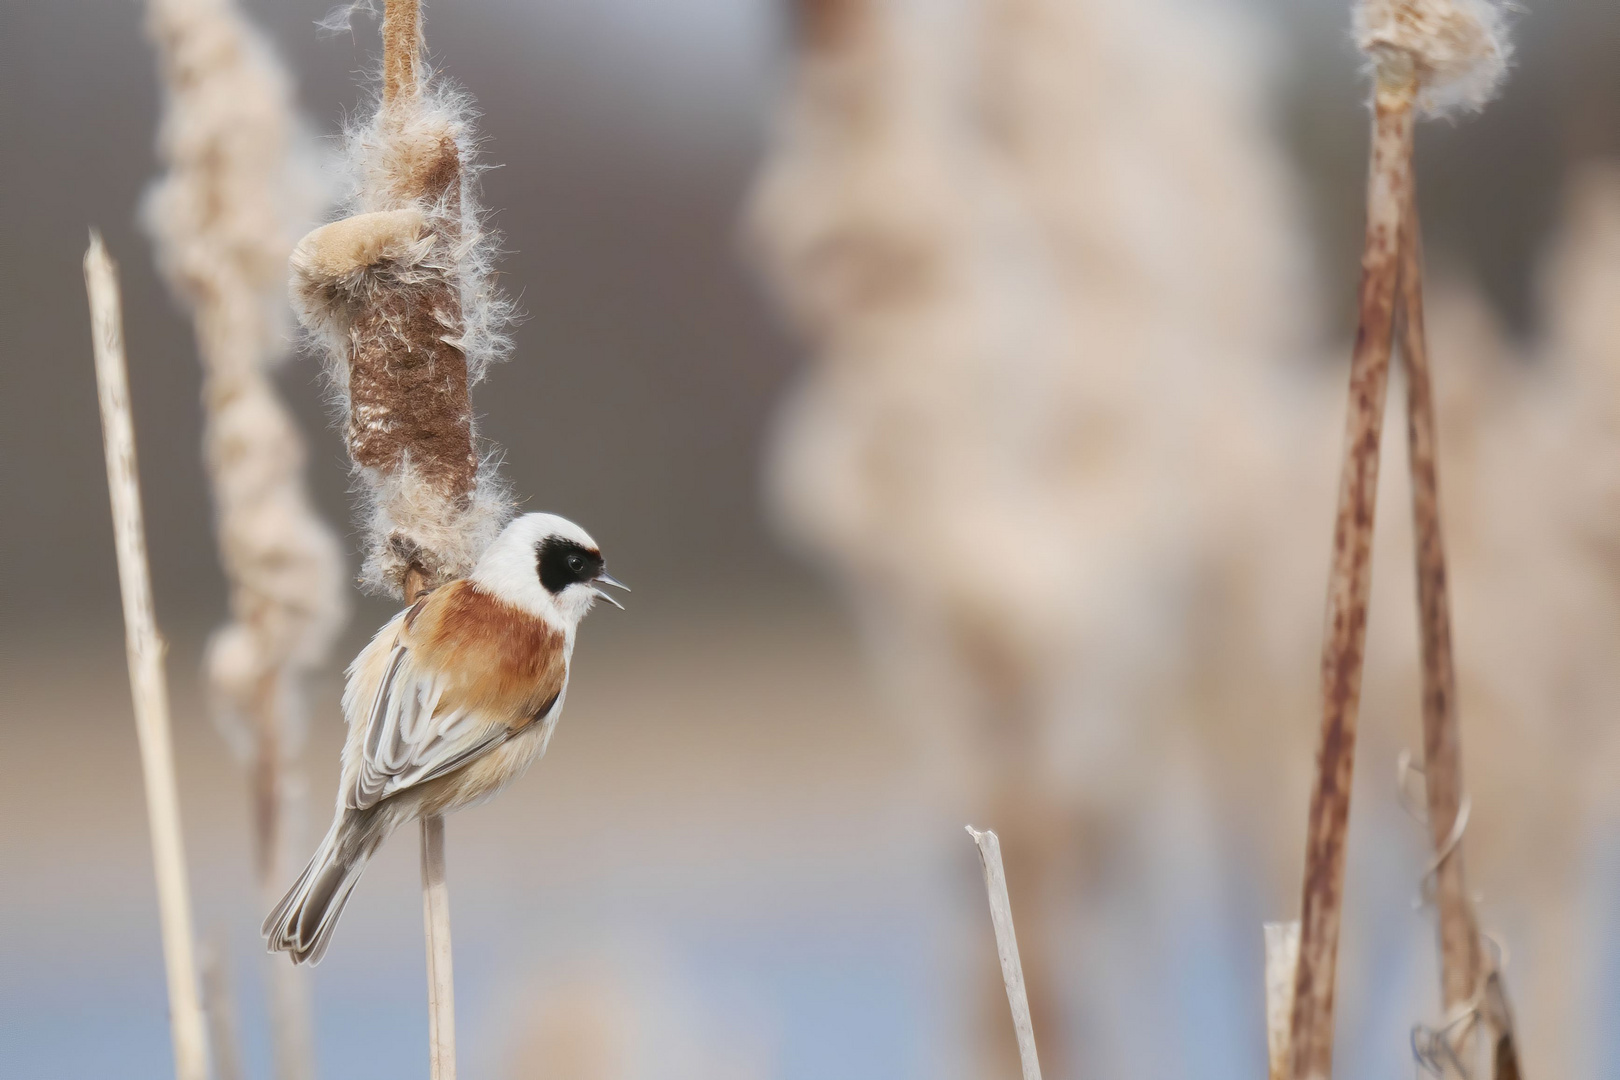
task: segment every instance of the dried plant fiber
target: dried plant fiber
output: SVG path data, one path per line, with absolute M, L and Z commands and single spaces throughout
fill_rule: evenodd
M 1505 75 L 1510 52 L 1499 8 L 1490 0 L 1360 0 L 1355 9 L 1356 41 L 1385 79 L 1409 72 L 1418 84 L 1417 105 L 1426 116 L 1481 108 L 1494 94 Z

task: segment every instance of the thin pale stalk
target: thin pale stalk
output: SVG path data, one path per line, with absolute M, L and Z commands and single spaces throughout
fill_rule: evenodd
M 297 766 L 285 753 L 281 735 L 285 728 L 271 680 L 267 680 L 258 697 L 255 721 L 254 798 L 256 855 L 262 901 L 268 911 L 278 901 L 293 868 L 288 849 L 298 830 L 293 827 L 292 793 L 302 788 L 296 780 Z M 286 963 L 277 953 L 265 956 L 275 1073 L 278 1080 L 311 1080 L 315 1076 L 311 1005 L 307 969 Z
M 980 832 L 969 826 L 967 830 L 977 846 L 985 878 L 998 955 L 1017 1039 L 1023 1080 L 1042 1080 L 1035 1044 L 1028 1000 L 1013 921 L 998 837 L 993 831 Z
M 224 933 L 215 931 L 203 945 L 200 965 L 202 994 L 214 1067 L 214 1080 L 243 1080 L 241 1055 L 237 1032 L 235 999 L 231 989 Z
M 1435 903 L 1438 908 L 1443 1002 L 1447 1012 L 1474 1001 L 1480 978 L 1480 954 L 1477 927 L 1466 887 L 1460 837 L 1452 836 L 1461 807 L 1463 784 L 1448 592 L 1448 577 L 1439 507 L 1438 436 L 1423 310 L 1423 253 L 1415 200 L 1409 195 L 1403 232 L 1401 279 L 1401 354 L 1407 377 L 1407 413 L 1422 663 L 1422 705 L 1427 816 L 1438 863 L 1433 871 Z
M 272 1049 L 277 1080 L 310 1080 L 314 1075 L 314 1046 L 310 1020 L 312 1013 L 307 973 L 306 969 L 287 963 L 279 954 L 267 957 L 270 1020 L 274 1038 Z M 269 905 L 279 900 L 279 893 L 273 896 L 266 890 Z
M 1264 967 L 1269 1080 L 1288 1080 L 1290 1066 L 1289 1041 L 1295 975 L 1297 968 L 1301 924 L 1294 922 L 1264 923 Z
M 195 948 L 170 727 L 169 702 L 164 667 L 165 645 L 156 626 L 144 530 L 116 268 L 97 233 L 93 234 L 83 263 L 90 306 L 97 383 L 126 635 L 126 651 L 144 779 L 169 997 L 171 1031 L 178 1080 L 207 1080 L 208 1049 L 195 963 Z
M 1033 733 L 1026 725 L 1028 713 L 1008 711 L 996 715 L 1026 718 L 1019 725 L 1003 724 L 1003 732 L 1019 731 L 1017 755 L 1023 762 L 1002 761 L 991 767 L 994 788 L 987 804 L 1001 827 L 997 835 L 997 848 L 1003 855 L 1009 893 L 1015 886 L 1024 899 L 1019 918 L 1020 940 L 1031 949 L 1026 957 L 1020 948 L 1020 967 L 1028 999 L 1032 1026 L 1038 1024 L 1043 1032 L 1041 1048 L 1045 1068 L 1060 1076 L 1073 1056 L 1064 1038 L 1060 976 L 1053 946 L 1060 935 L 1054 921 L 1062 915 L 1043 900 L 1060 893 L 1063 883 L 1075 873 L 1074 859 L 1086 842 L 1073 809 L 1027 781 L 1035 771 Z M 987 1032 L 986 1054 L 1008 1055 L 1015 1049 L 1006 1026 L 1004 978 L 998 963 L 986 968 L 980 991 L 983 1032 Z
M 445 867 L 445 827 L 443 816 L 435 815 L 421 818 L 421 858 L 429 998 L 430 1040 L 430 1076 L 435 1080 L 455 1080 L 455 1048 L 452 959 L 449 906 Z
M 1397 86 L 1381 80 L 1376 91 L 1362 273 L 1358 304 L 1359 328 L 1352 358 L 1345 447 L 1334 537 L 1322 666 L 1323 716 L 1309 817 L 1301 914 L 1301 939 L 1291 1026 L 1292 1076 L 1297 1080 L 1324 1080 L 1331 1075 L 1336 964 L 1343 894 L 1346 841 L 1371 574 L 1370 556 L 1375 514 L 1380 445 L 1396 300 L 1402 211 L 1410 188 L 1414 85 L 1409 78 Z
M 298 786 L 292 780 L 297 765 L 286 757 L 282 735 L 286 727 L 273 674 L 266 677 L 256 696 L 254 717 L 253 798 L 255 853 L 261 896 L 268 909 L 279 900 L 289 875 L 288 841 L 296 834 L 290 826 L 289 792 Z M 275 1073 L 278 1080 L 310 1080 L 315 1074 L 310 1002 L 307 972 L 270 953 L 266 963 Z

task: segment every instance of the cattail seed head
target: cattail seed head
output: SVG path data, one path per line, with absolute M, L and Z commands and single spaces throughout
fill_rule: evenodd
M 1506 71 L 1510 51 L 1498 8 L 1488 0 L 1362 0 L 1355 10 L 1355 31 L 1358 44 L 1374 63 L 1381 84 L 1394 85 L 1415 82 L 1417 104 L 1426 116 L 1479 109 L 1493 96 Z
M 397 597 L 465 574 L 510 515 L 508 498 L 494 475 L 493 458 L 480 449 L 468 391 L 510 346 L 503 332 L 512 308 L 490 281 L 496 238 L 483 228 L 476 197 L 475 144 L 468 98 L 437 79 L 421 57 L 420 13 L 415 2 L 390 2 L 385 18 L 382 98 L 371 118 L 347 132 L 346 147 L 352 189 L 345 217 L 306 236 L 290 259 L 293 305 L 326 356 L 329 376 L 345 416 L 348 447 L 364 499 L 361 515 L 367 535 L 362 582 Z

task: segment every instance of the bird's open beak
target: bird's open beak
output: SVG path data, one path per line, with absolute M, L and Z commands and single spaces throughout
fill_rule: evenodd
M 598 597 L 624 611 L 623 605 L 615 598 L 596 585 L 607 585 L 629 592 L 630 588 L 608 574 L 604 572 L 596 576 L 593 580 L 593 592 Z

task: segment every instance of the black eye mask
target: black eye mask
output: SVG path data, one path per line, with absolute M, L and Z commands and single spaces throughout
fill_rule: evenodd
M 537 573 L 542 584 L 553 596 L 572 585 L 591 581 L 602 572 L 605 563 L 600 553 L 574 542 L 553 536 L 541 542 L 537 549 Z

